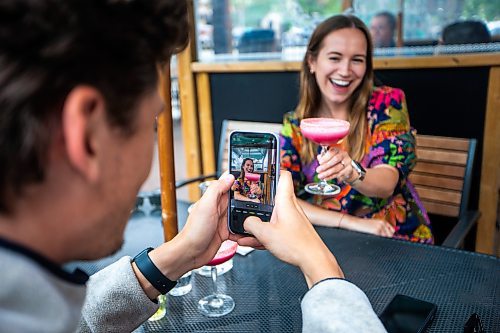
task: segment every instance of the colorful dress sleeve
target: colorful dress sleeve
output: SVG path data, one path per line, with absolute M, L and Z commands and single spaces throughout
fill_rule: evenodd
M 365 157 L 363 161 L 367 167 L 372 168 L 383 163 L 394 167 L 399 171 L 399 183 L 404 182 L 415 165 L 416 160 L 415 149 L 415 130 L 411 127 L 404 92 L 400 89 L 388 87 L 382 87 L 376 89 L 372 95 L 368 108 L 368 124 L 371 135 L 369 141 L 369 152 Z
M 237 178 L 232 186 L 231 190 L 237 192 L 241 193 L 242 187 L 242 182 L 240 178 Z
M 251 186 L 250 182 L 245 181 L 241 178 L 237 178 L 234 183 L 231 189 L 232 190 L 239 193 L 244 196 L 248 197 L 248 196 L 251 192 Z M 259 186 L 261 190 L 261 194 L 255 194 L 255 198 L 261 199 L 262 197 L 262 186 L 259 181 Z
M 369 207 L 369 213 L 364 217 L 384 219 L 395 226 L 396 232 L 393 237 L 417 242 L 433 243 L 433 238 L 427 213 L 408 177 L 416 162 L 415 141 L 416 131 L 411 127 L 404 93 L 400 89 L 383 86 L 375 89 L 369 103 L 367 117 L 370 136 L 366 154 L 361 163 L 370 169 L 382 164 L 393 166 L 398 170 L 399 179 L 392 196 L 388 198 L 369 198 L 362 195 L 353 189 L 347 199 L 350 203 L 350 209 L 357 208 L 365 209 Z

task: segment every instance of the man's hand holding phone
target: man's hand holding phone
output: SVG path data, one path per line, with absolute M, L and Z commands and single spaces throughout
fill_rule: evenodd
M 256 247 L 263 246 L 279 259 L 286 262 L 299 267 L 304 274 L 309 287 L 321 280 L 331 277 L 343 277 L 343 273 L 334 256 L 320 238 L 300 207 L 295 196 L 291 174 L 286 171 L 281 171 L 280 178 L 278 185 L 273 214 L 269 223 L 263 223 L 258 217 L 250 217 L 245 220 L 244 225 L 245 230 L 255 236 L 255 240 L 249 236 L 238 240 L 238 244 Z

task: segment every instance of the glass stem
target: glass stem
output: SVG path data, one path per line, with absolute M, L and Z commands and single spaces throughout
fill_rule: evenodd
M 211 266 L 211 276 L 212 280 L 213 294 L 216 295 L 218 294 L 217 285 L 217 270 L 216 266 Z
M 320 156 L 322 157 L 328 152 L 329 148 L 329 146 L 327 145 L 321 145 L 321 149 Z M 318 185 L 321 191 L 328 185 L 327 181 L 323 179 L 321 179 L 319 184 Z

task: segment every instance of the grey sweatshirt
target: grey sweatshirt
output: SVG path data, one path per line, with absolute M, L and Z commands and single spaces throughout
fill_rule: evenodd
M 52 333 L 65 332 L 131 332 L 145 321 L 156 311 L 158 306 L 147 297 L 138 282 L 132 269 L 130 257 L 125 257 L 95 274 L 88 280 L 82 271 L 71 274 L 65 272 L 61 268 L 27 249 L 0 239 L 0 261 L 2 269 L 0 275 L 0 332 L 22 332 Z M 303 316 L 303 332 L 386 332 L 372 308 L 365 294 L 353 284 L 341 279 L 327 279 L 317 284 L 306 293 L 301 304 Z

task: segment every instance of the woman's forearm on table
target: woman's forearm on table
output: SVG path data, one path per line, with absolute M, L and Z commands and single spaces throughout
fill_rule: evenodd
M 311 222 L 312 224 L 322 226 L 335 227 L 339 227 L 339 223 L 343 217 L 343 213 L 328 210 L 315 205 L 301 199 L 297 199 L 300 205 L 307 217 Z

